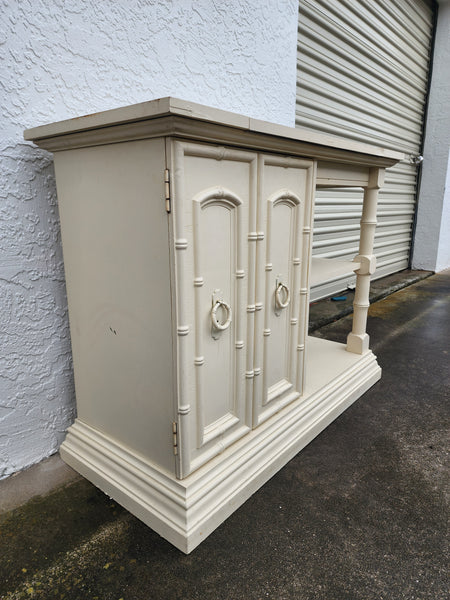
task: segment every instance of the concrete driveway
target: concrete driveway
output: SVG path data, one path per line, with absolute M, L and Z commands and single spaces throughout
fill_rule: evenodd
M 450 274 L 449 270 L 409 286 L 372 305 L 368 325 L 374 351 L 383 369 L 383 378 L 255 494 L 190 555 L 185 556 L 87 482 L 77 476 L 51 492 L 35 498 L 0 517 L 0 595 L 1 599 L 132 600 L 285 600 L 445 600 L 449 599 L 448 562 L 449 473 L 447 460 L 449 420 L 450 360 Z M 317 330 L 315 335 L 343 342 L 350 326 L 350 316 Z

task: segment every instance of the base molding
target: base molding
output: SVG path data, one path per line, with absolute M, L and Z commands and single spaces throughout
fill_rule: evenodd
M 313 389 L 309 388 L 301 398 L 282 410 L 231 447 L 183 480 L 177 480 L 175 475 L 161 470 L 113 438 L 78 419 L 70 428 L 60 451 L 63 460 L 183 552 L 189 553 L 283 466 L 380 378 L 381 371 L 372 352 L 368 351 L 361 356 L 351 355 L 352 366 L 329 381 L 325 379 Z

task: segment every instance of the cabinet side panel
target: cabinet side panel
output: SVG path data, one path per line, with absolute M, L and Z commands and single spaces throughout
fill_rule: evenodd
M 171 440 L 171 424 L 173 417 L 171 311 L 167 213 L 164 204 L 164 174 L 165 162 L 164 139 L 154 139 L 59 152 L 55 156 L 55 160 L 75 372 L 78 418 L 104 432 L 161 467 L 174 472 L 174 459 Z

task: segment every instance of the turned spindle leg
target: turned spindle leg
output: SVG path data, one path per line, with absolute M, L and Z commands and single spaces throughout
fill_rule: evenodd
M 369 349 L 369 337 L 366 331 L 367 316 L 369 305 L 370 279 L 376 268 L 376 259 L 373 253 L 373 246 L 376 221 L 378 192 L 383 182 L 384 174 L 384 169 L 372 168 L 370 170 L 368 186 L 364 188 L 363 212 L 362 214 L 359 253 L 354 260 L 360 263 L 360 267 L 355 271 L 357 276 L 354 303 L 353 325 L 352 330 L 347 339 L 347 351 L 362 354 Z

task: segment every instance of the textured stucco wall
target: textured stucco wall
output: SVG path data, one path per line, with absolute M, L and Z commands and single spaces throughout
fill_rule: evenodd
M 450 266 L 450 191 L 449 186 L 450 168 L 450 77 L 449 73 L 450 57 L 450 1 L 439 2 L 438 16 L 428 110 L 424 148 L 424 158 L 418 202 L 417 218 L 412 263 L 413 268 L 440 271 Z
M 295 105 L 297 0 L 128 0 L 0 0 L 0 98 L 2 117 L 0 136 L 0 166 L 2 177 L 0 196 L 0 479 L 55 452 L 75 414 L 73 379 L 57 204 L 51 155 L 22 140 L 24 128 L 169 95 L 288 125 L 294 125 Z

